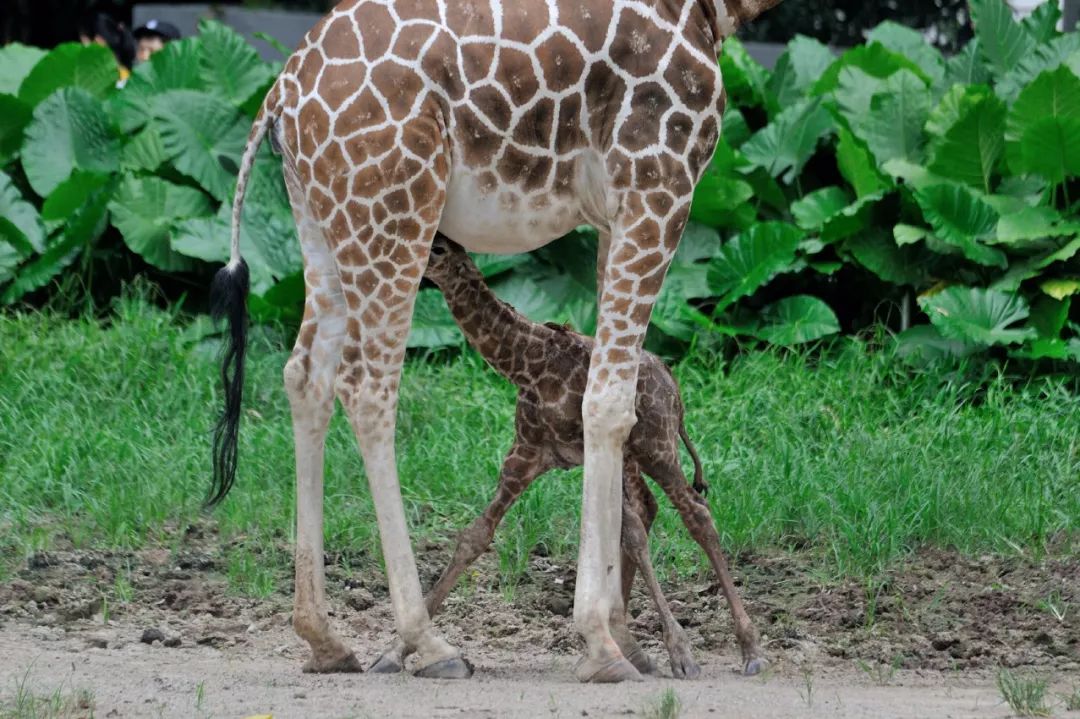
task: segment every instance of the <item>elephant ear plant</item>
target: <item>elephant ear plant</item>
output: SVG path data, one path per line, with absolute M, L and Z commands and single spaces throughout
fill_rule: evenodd
M 715 157 L 695 192 L 689 225 L 654 312 L 650 344 L 676 354 L 696 338 L 717 335 L 788 346 L 809 342 L 882 318 L 882 308 L 902 307 L 898 339 L 904 353 L 924 357 L 968 355 L 992 348 L 1019 358 L 1080 361 L 1080 311 L 1073 307 L 1080 281 L 1080 34 L 1058 32 L 1059 10 L 1050 2 L 1019 23 L 1000 0 L 971 0 L 975 37 L 948 58 L 916 31 L 887 21 L 868 32 L 865 43 L 839 54 L 811 38 L 795 36 L 771 72 L 754 61 L 736 39 L 727 40 L 720 60 L 730 99 Z M 117 90 L 113 59 L 103 48 L 63 45 L 48 52 L 15 44 L 0 49 L 0 300 L 8 304 L 69 274 L 91 285 L 95 268 L 126 263 L 157 278 L 179 278 L 205 288 L 212 264 L 227 260 L 229 204 L 240 154 L 258 103 L 278 70 L 241 37 L 219 23 L 203 22 L 198 36 L 167 45 Z M 494 291 L 532 320 L 566 323 L 590 333 L 595 312 L 595 231 L 584 227 L 530 255 L 473 257 Z M 278 160 L 266 149 L 259 155 L 248 193 L 241 241 L 252 275 L 251 312 L 256 319 L 296 319 L 303 299 L 299 255 Z M 420 291 L 410 346 L 460 346 L 462 337 L 437 289 Z

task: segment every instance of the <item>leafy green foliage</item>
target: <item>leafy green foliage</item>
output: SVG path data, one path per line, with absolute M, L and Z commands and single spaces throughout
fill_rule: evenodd
M 714 342 L 730 336 L 788 346 L 809 342 L 889 316 L 896 305 L 919 309 L 895 326 L 908 357 L 962 356 L 986 347 L 1028 359 L 1080 359 L 1076 294 L 1080 257 L 1080 36 L 1058 34 L 1053 6 L 1018 24 L 1000 0 L 972 0 L 976 37 L 948 59 L 918 32 L 889 21 L 873 29 L 864 43 L 839 55 L 816 40 L 795 36 L 771 73 L 753 60 L 736 39 L 726 41 L 719 61 L 730 99 L 716 150 L 695 191 L 687 227 L 655 307 L 649 339 L 654 348 L 676 354 L 695 341 Z M 206 285 L 213 264 L 227 260 L 233 184 L 252 118 L 278 67 L 263 61 L 235 31 L 206 21 L 197 36 L 172 43 L 137 68 L 122 90 L 103 50 L 67 44 L 48 53 L 16 45 L 0 49 L 0 292 L 8 302 L 46 283 L 65 267 L 89 275 L 97 258 L 132 252 L 161 275 L 194 273 L 193 282 Z M 529 255 L 475 257 L 497 294 L 535 320 L 567 322 L 587 334 L 595 329 L 597 233 L 583 227 Z M 254 317 L 296 321 L 303 290 L 300 254 L 278 160 L 264 147 L 256 159 L 239 238 L 251 270 Z M 436 290 L 425 288 L 417 298 L 412 347 L 460 346 L 462 337 Z

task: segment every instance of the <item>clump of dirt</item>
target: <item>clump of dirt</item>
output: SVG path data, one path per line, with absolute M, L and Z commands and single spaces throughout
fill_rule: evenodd
M 762 635 L 768 657 L 779 664 L 840 663 L 922 670 L 975 670 L 999 666 L 1033 666 L 1071 672 L 1080 670 L 1080 558 L 1070 554 L 1034 562 L 1012 557 L 966 555 L 925 548 L 875 584 L 820 582 L 810 554 L 762 554 L 742 557 L 736 569 L 741 594 Z M 224 576 L 227 548 L 207 526 L 186 529 L 172 551 L 156 548 L 121 553 L 66 549 L 35 554 L 15 576 L 0 584 L 0 621 L 27 625 L 43 642 L 61 635 L 84 635 L 90 647 L 143 642 L 171 647 L 205 645 L 221 648 L 246 644 L 259 630 L 289 625 L 292 585 L 283 581 L 267 599 L 246 598 L 232 593 Z M 468 646 L 574 655 L 583 648 L 570 618 L 574 587 L 574 567 L 547 557 L 532 557 L 528 573 L 511 593 L 499 588 L 497 562 L 490 551 L 471 569 L 448 600 L 439 621 L 450 641 Z M 352 572 L 328 558 L 327 585 L 334 614 L 359 636 L 376 643 L 384 642 L 394 626 L 383 575 L 374 571 Z M 705 581 L 683 580 L 665 588 L 676 615 L 698 650 L 737 655 L 729 614 L 718 587 Z M 644 594 L 637 593 L 631 605 L 631 629 L 658 658 L 663 657 L 659 617 Z M 427 543 L 418 547 L 422 582 L 430 587 L 448 560 L 448 545 Z M 99 631 L 117 617 L 140 632 L 118 638 Z

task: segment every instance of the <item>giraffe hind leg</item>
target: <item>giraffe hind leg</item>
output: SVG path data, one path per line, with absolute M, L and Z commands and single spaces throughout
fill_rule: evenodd
M 395 437 L 398 394 L 415 299 L 445 201 L 445 185 L 449 166 L 440 126 L 431 116 L 423 115 L 402 124 L 393 137 L 368 137 L 364 148 L 370 159 L 358 169 L 352 183 L 336 181 L 354 169 L 331 161 L 330 188 L 334 203 L 323 202 L 323 225 L 334 251 L 347 308 L 346 330 L 335 387 L 358 441 L 374 503 L 397 632 L 407 647 L 416 651 L 418 662 L 417 676 L 432 678 L 466 678 L 473 669 L 433 627 L 423 599 L 402 500 L 396 462 Z M 318 168 L 321 157 L 312 162 Z
M 305 270 L 305 307 L 304 318 L 291 356 L 284 369 L 284 378 L 291 409 L 296 458 L 296 520 L 294 629 L 311 647 L 312 655 L 304 667 L 304 672 L 360 672 L 360 666 L 354 654 L 331 628 L 326 604 L 323 553 L 323 473 L 325 436 L 334 405 L 333 382 L 341 351 L 345 309 L 335 266 L 324 236 L 313 221 L 295 182 L 287 182 L 301 244 Z

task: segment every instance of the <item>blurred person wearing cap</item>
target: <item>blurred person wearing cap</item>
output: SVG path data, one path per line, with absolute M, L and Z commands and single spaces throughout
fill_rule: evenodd
M 136 44 L 133 35 L 124 25 L 105 13 L 92 11 L 84 14 L 80 19 L 78 28 L 80 40 L 84 45 L 96 44 L 109 48 L 113 53 L 118 65 L 118 86 L 122 86 L 127 80 L 136 55 Z
M 137 42 L 136 59 L 139 63 L 147 61 L 152 54 L 162 49 L 168 42 L 180 39 L 181 34 L 178 28 L 169 22 L 152 19 L 134 31 L 134 36 Z

